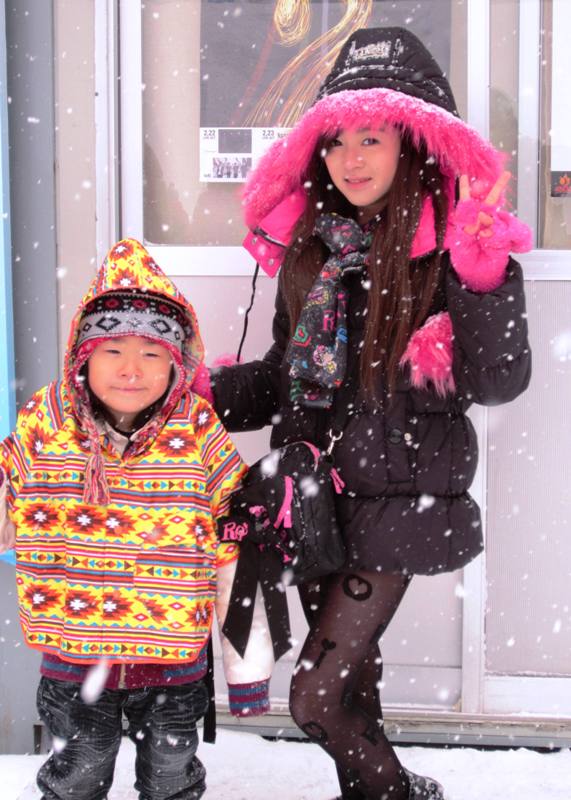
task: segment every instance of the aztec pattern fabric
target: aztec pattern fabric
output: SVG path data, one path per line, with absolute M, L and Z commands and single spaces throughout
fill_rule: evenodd
M 366 264 L 366 254 L 370 247 L 373 234 L 364 232 L 354 220 L 333 213 L 320 215 L 316 221 L 314 231 L 323 241 L 332 253 L 321 270 L 307 296 L 285 358 L 290 365 L 290 397 L 293 403 L 320 408 L 330 408 L 333 402 L 334 392 L 342 383 L 345 377 L 347 365 L 347 298 L 342 282 L 343 276 L 348 273 L 362 272 Z
M 77 340 L 78 346 L 89 340 L 104 338 L 110 336 L 133 335 L 146 336 L 180 350 L 185 339 L 192 336 L 192 331 L 181 307 L 169 302 L 164 298 L 148 293 L 124 292 L 113 292 L 99 296 L 87 304 L 83 313 Z
M 210 636 L 215 599 L 217 567 L 237 558 L 235 545 L 218 546 L 215 518 L 224 514 L 245 468 L 211 405 L 188 389 L 202 356 L 202 347 L 193 310 L 138 242 L 127 240 L 113 248 L 77 314 L 70 339 L 65 375 L 74 375 L 74 350 L 81 311 L 96 295 L 114 291 L 119 287 L 145 288 L 181 305 L 193 337 L 184 341 L 183 351 L 185 387 L 174 408 L 166 415 L 164 408 L 137 433 L 134 441 L 121 457 L 105 434 L 100 441 L 110 495 L 108 505 L 87 504 L 83 498 L 84 471 L 90 455 L 90 443 L 81 424 L 85 412 L 78 390 L 66 380 L 55 382 L 36 393 L 19 413 L 15 432 L 1 444 L 0 463 L 10 478 L 7 498 L 10 516 L 17 529 L 17 584 L 22 625 L 27 644 L 71 663 L 90 664 L 104 657 L 111 663 L 157 663 L 192 662 L 198 658 Z

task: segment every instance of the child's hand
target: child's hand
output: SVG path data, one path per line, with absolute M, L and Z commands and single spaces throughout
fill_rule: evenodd
M 11 521 L 7 520 L 1 527 L 0 532 L 0 553 L 4 553 L 14 547 L 16 542 L 15 528 Z
M 15 529 L 12 523 L 8 520 L 6 508 L 6 473 L 0 466 L 0 554 L 12 549 L 15 545 Z
M 532 247 L 531 231 L 524 223 L 503 209 L 504 193 L 512 174 L 505 170 L 488 193 L 480 181 L 471 181 L 467 175 L 462 175 L 459 180 L 460 197 L 452 216 L 444 245 L 449 249 L 453 267 L 464 284 L 471 290 L 481 292 L 493 290 L 503 282 L 510 252 L 525 252 Z

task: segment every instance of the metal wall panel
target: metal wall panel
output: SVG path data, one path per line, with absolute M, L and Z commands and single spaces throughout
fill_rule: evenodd
M 488 538 L 487 559 L 488 593 L 486 624 L 487 670 L 494 673 L 513 674 L 571 675 L 571 602 L 569 592 L 571 573 L 571 428 L 569 421 L 569 400 L 571 393 L 571 281 L 527 282 L 527 299 L 533 358 L 533 373 L 530 389 L 512 404 L 491 409 L 489 419 L 488 466 Z

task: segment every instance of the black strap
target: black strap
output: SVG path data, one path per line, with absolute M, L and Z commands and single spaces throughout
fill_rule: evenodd
M 351 374 L 347 375 L 343 383 L 339 389 L 335 391 L 331 415 L 331 421 L 327 432 L 330 440 L 328 453 L 332 450 L 335 442 L 341 438 L 347 419 L 354 414 L 356 410 L 355 406 L 357 393 L 359 364 L 358 360 Z
M 208 641 L 207 652 L 207 671 L 204 680 L 207 689 L 209 702 L 207 710 L 204 717 L 203 726 L 203 741 L 206 743 L 215 743 L 216 737 L 216 716 L 215 695 L 214 672 L 214 662 L 212 642 L 211 636 Z
M 268 622 L 275 660 L 277 661 L 292 648 L 292 639 L 285 586 L 282 581 L 283 565 L 279 554 L 272 548 L 267 548 L 260 552 L 260 581 Z
M 252 281 L 252 290 L 250 304 L 245 313 L 242 336 L 239 345 L 236 358 L 238 364 L 240 362 L 241 354 L 248 328 L 248 320 L 249 314 L 253 306 L 255 299 L 255 292 L 257 279 L 259 272 L 259 263 L 256 263 Z
M 243 659 L 248 642 L 253 618 L 256 592 L 258 583 L 260 583 L 264 600 L 274 655 L 276 661 L 291 648 L 291 633 L 286 595 L 281 582 L 283 567 L 279 555 L 271 548 L 261 549 L 247 539 L 240 544 L 240 551 L 227 614 L 222 631 L 239 654 Z

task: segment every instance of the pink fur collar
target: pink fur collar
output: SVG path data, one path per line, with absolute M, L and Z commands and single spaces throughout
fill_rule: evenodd
M 412 134 L 414 141 L 424 141 L 430 155 L 436 158 L 442 171 L 453 179 L 464 173 L 492 183 L 501 172 L 503 160 L 501 154 L 474 129 L 448 112 L 430 103 L 404 93 L 381 88 L 354 91 L 344 91 L 323 98 L 307 111 L 288 135 L 272 145 L 249 176 L 243 194 L 245 223 L 252 231 L 268 213 L 283 199 L 302 185 L 305 171 L 320 137 L 324 134 L 333 134 L 340 129 L 388 124 L 404 127 Z
M 410 255 L 411 258 L 417 258 L 425 255 L 435 249 L 437 244 L 435 228 L 434 211 L 431 198 L 427 197 L 424 201 L 418 227 L 413 240 Z

